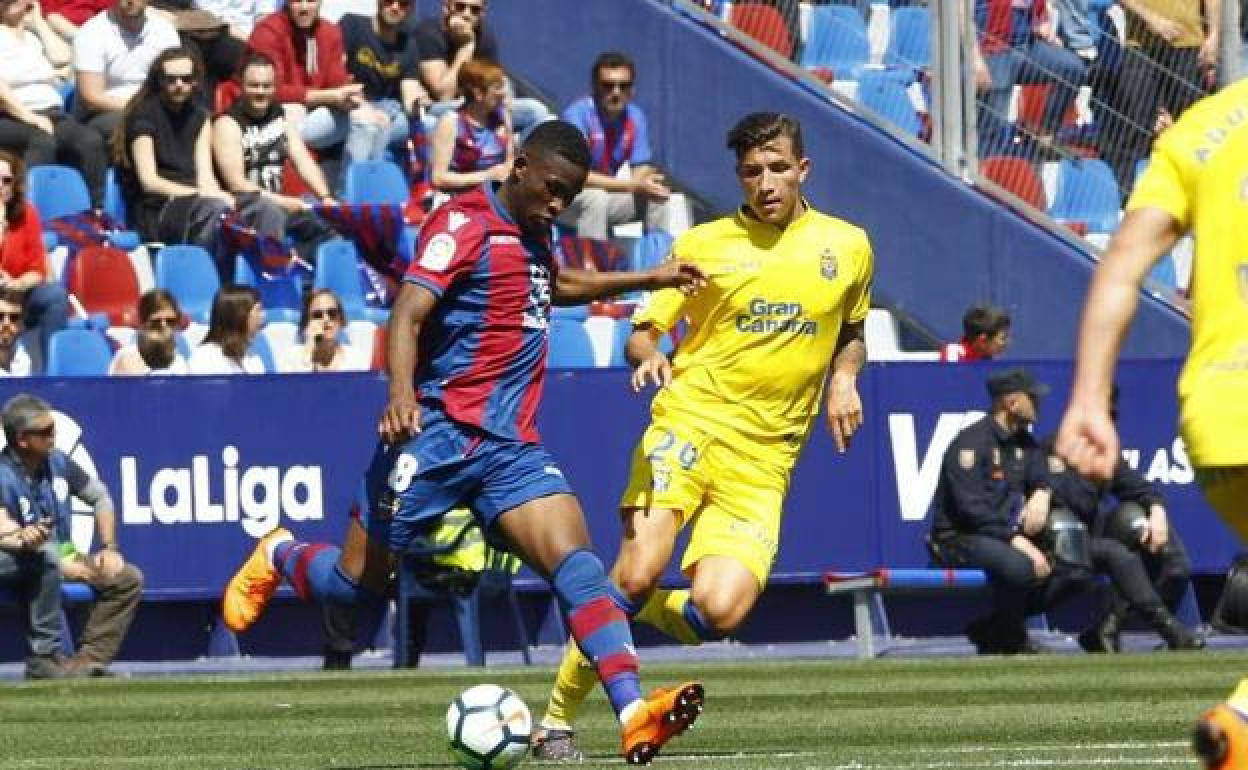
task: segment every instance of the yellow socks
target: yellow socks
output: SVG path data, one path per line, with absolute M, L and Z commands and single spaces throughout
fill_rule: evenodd
M 588 697 L 598 683 L 597 674 L 593 666 L 584 656 L 574 642 L 569 641 L 565 649 L 565 654 L 560 664 L 545 715 L 541 722 L 543 727 L 561 729 L 572 729 L 581 705 Z
M 686 645 L 700 645 L 703 640 L 688 621 L 685 609 L 690 600 L 689 590 L 658 590 L 653 593 L 636 617 L 637 621 L 643 622 L 659 630 L 670 637 Z

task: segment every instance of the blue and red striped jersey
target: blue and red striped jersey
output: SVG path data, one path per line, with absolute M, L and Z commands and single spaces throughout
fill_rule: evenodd
M 428 289 L 440 298 L 432 314 L 422 326 L 415 383 L 419 399 L 440 404 L 450 418 L 500 437 L 537 443 L 536 411 L 544 385 L 551 297 L 557 269 L 549 239 L 539 242 L 525 236 L 497 200 L 492 185 L 484 185 L 451 200 L 435 211 L 423 226 L 415 257 L 404 279 Z

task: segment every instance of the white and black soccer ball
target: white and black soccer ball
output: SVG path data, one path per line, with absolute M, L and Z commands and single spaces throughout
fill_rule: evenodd
M 528 752 L 532 727 L 531 715 L 527 706 L 513 690 L 493 684 L 481 684 L 464 691 L 451 702 L 446 719 L 451 750 L 461 766 L 470 770 L 506 770 L 519 764 Z

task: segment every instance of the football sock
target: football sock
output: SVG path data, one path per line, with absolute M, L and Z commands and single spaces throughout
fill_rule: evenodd
M 541 722 L 542 726 L 549 728 L 572 729 L 578 715 L 580 706 L 589 696 L 597 682 L 597 675 L 594 668 L 581 652 L 576 644 L 568 644 L 558 670 L 556 679 L 550 695 L 545 715 Z
M 338 562 L 341 551 L 338 547 L 321 543 L 307 543 L 289 539 L 278 544 L 273 553 L 273 565 L 292 587 L 301 599 L 352 605 L 370 597 L 372 593 L 358 584 L 339 569 Z
M 724 637 L 710 627 L 692 600 L 689 590 L 681 590 L 658 590 L 648 600 L 637 615 L 636 619 L 653 627 L 684 644 L 697 645 L 705 641 L 716 641 Z
M 616 714 L 624 722 L 627 713 L 641 698 L 638 661 L 626 615 L 612 597 L 607 576 L 600 560 L 589 549 L 577 549 L 570 554 L 553 570 L 551 582 L 572 635 L 585 657 L 592 663 Z

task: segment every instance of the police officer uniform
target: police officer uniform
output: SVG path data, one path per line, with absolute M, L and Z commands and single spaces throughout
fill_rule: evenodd
M 1103 505 L 1108 498 L 1116 499 L 1119 504 L 1137 503 L 1144 511 L 1163 501 L 1155 486 L 1120 458 L 1111 479 L 1103 484 L 1081 477 L 1058 457 L 1051 437 L 1044 442 L 1053 494 L 1053 506 L 1067 508 L 1082 520 L 1093 534 L 1089 547 L 1094 570 L 1109 577 L 1113 588 L 1110 604 L 1099 622 L 1079 636 L 1079 643 L 1087 652 L 1118 652 L 1120 648 L 1119 631 L 1129 612 L 1135 611 L 1154 628 L 1172 649 L 1190 649 L 1204 647 L 1204 641 L 1184 627 L 1171 613 L 1181 599 L 1190 578 L 1190 565 L 1185 548 L 1172 530 L 1167 545 L 1158 553 L 1139 548 L 1137 543 L 1123 543 L 1106 530 L 1115 509 Z
M 1031 558 L 1010 543 L 1019 532 L 1015 523 L 1027 497 L 1049 485 L 1045 455 L 1030 431 L 1009 432 L 988 415 L 960 431 L 944 454 L 932 511 L 932 529 L 929 542 L 935 564 L 955 568 L 980 568 L 986 572 L 993 592 L 993 613 L 970 624 L 966 632 L 981 654 L 1037 652 L 1026 635 L 1024 618 L 1086 588 L 1085 577 L 1054 572 L 1048 579 L 1038 579 Z M 994 399 L 1010 393 L 1028 393 L 1035 399 L 1048 390 L 1023 369 L 1014 369 L 989 376 L 987 388 Z

